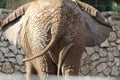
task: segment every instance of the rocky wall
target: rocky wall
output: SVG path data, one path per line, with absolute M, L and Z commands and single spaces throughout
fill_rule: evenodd
M 110 34 L 110 35 L 106 41 L 99 46 L 91 47 L 86 47 L 81 59 L 80 70 L 80 74 L 83 75 L 100 76 L 111 76 L 116 77 L 120 76 L 120 22 L 120 15 L 119 13 L 115 13 L 107 12 L 102 14 L 104 15 L 108 18 L 109 22 L 113 25 L 113 30 Z M 15 72 L 18 72 L 25 73 L 25 66 L 22 60 L 24 57 L 24 53 L 21 47 L 16 47 L 16 46 L 11 44 L 3 35 L 1 31 L 0 32 L 0 72 L 8 74 L 8 73 L 11 74 Z M 4 14 L 2 14 L 1 13 L 0 18 L 3 19 Z
M 81 64 L 80 71 L 82 75 L 100 76 L 109 76 L 116 77 L 120 76 L 120 13 L 105 12 L 103 13 L 102 14 L 107 17 L 111 25 L 113 25 L 113 30 L 110 34 L 107 40 L 100 45 L 99 46 L 91 47 L 86 47 L 81 59 Z

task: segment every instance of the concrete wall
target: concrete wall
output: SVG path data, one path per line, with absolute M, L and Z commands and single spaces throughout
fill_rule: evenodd
M 80 71 L 81 75 L 101 76 L 111 76 L 116 77 L 120 76 L 120 23 L 119 25 L 120 19 L 120 14 L 116 13 L 102 13 L 107 16 L 110 22 L 113 26 L 113 29 L 114 31 L 110 33 L 110 35 L 108 39 L 109 40 L 105 42 L 100 46 L 90 47 L 86 47 L 81 59 Z M 8 74 L 9 73 L 11 74 L 17 72 L 25 73 L 25 66 L 22 60 L 24 58 L 24 54 L 22 49 L 13 45 L 6 39 L 5 38 L 1 32 L 0 30 L 0 72 Z M 1 16 L 0 14 L 0 18 L 4 15 L 2 14 Z

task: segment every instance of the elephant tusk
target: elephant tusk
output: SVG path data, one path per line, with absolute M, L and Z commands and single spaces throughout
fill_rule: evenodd
M 70 49 L 75 43 L 70 43 L 68 46 L 63 48 L 59 55 L 59 58 L 58 62 L 59 60 L 58 65 L 58 70 L 57 73 L 59 77 L 60 73 L 60 72 L 63 61 L 64 63 L 65 58 L 67 55 L 67 53 Z

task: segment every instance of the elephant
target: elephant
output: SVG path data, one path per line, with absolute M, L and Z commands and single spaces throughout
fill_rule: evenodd
M 106 21 L 106 18 L 102 15 L 101 14 L 98 10 L 91 6 L 81 1 L 78 0 L 76 1 L 78 6 L 81 8 L 83 17 L 84 17 L 86 25 L 87 25 L 86 28 L 87 28 L 86 31 L 87 29 L 86 34 L 86 46 L 90 47 L 93 46 L 98 45 L 105 40 L 105 39 L 108 35 L 109 32 L 111 31 L 107 29 L 109 29 L 110 28 L 106 28 L 105 25 L 109 26 L 111 27 L 110 23 L 109 23 L 107 19 Z M 17 38 L 18 34 L 18 30 L 19 32 L 21 28 L 21 23 L 23 22 L 20 22 L 21 17 L 24 17 L 25 12 L 29 6 L 33 1 L 32 1 L 28 3 L 23 5 L 17 9 L 3 21 L 2 25 L 1 25 L 3 33 L 4 31 L 7 33 L 5 33 L 7 37 L 9 40 L 10 41 L 14 44 L 17 45 L 15 44 L 20 44 L 16 41 L 20 39 Z M 99 38 L 98 35 L 100 36 L 104 36 L 104 38 Z M 97 28 L 93 31 L 92 30 L 93 28 Z M 95 39 L 101 39 L 103 40 L 99 40 L 99 41 Z M 17 27 L 17 29 L 16 26 L 20 26 L 20 28 Z M 107 31 L 107 34 L 104 33 L 105 32 Z M 9 33 L 14 33 L 10 35 Z M 98 31 L 100 30 L 103 32 Z M 18 24 L 18 25 L 15 24 L 19 23 Z M 12 28 L 10 27 L 13 26 Z M 21 21 L 23 21 L 22 19 Z M 91 20 L 91 24 L 90 22 Z M 13 28 L 14 26 L 15 28 Z M 97 32 L 99 33 L 96 33 Z M 14 35 L 15 34 L 17 35 Z M 104 35 L 101 35 L 102 34 Z M 13 35 L 15 36 L 12 36 Z M 93 36 L 95 37 L 92 37 Z M 95 38 L 96 37 L 98 38 Z M 93 43 L 94 42 L 96 43 Z
M 38 75 L 41 79 L 45 79 L 49 75 L 63 75 L 66 79 L 70 76 L 77 75 L 79 75 L 80 61 L 85 46 L 92 46 L 97 45 L 104 41 L 108 35 L 111 30 L 112 32 L 112 28 L 108 23 L 104 17 L 102 17 L 103 20 L 98 20 L 101 19 L 97 17 L 95 17 L 100 15 L 98 11 L 92 7 L 84 3 L 84 5 L 81 5 L 81 2 L 76 0 L 75 1 L 71 0 L 37 0 L 30 3 L 24 5 L 19 8 L 3 22 L 3 24 L 1 28 L 8 38 L 9 39 L 15 43 L 15 44 L 20 43 L 19 45 L 21 45 L 25 53 L 26 58 L 22 61 L 25 61 L 26 65 L 27 80 L 30 80 L 31 76 L 31 74 L 37 73 Z M 13 24 L 12 26 L 15 24 L 19 23 L 18 25 L 14 27 L 10 27 L 11 23 Z M 18 34 L 13 37 L 8 33 L 13 32 L 13 34 Z M 86 7 L 82 10 L 81 6 L 85 6 Z M 88 10 L 92 10 L 95 12 L 90 11 Z M 92 15 L 88 15 L 88 14 L 88 13 Z M 11 18 L 9 17 L 14 16 Z

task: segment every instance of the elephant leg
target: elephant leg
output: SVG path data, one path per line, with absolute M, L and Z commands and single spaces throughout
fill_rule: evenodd
M 50 54 L 45 54 L 47 55 L 44 55 L 33 60 L 32 60 L 34 64 L 36 70 L 40 79 L 44 80 L 48 80 L 47 78 L 52 78 L 49 76 L 56 75 L 57 71 L 57 69 L 56 65 L 51 59 L 49 55 Z M 52 79 L 48 79 L 50 80 L 54 80 Z
M 32 80 L 30 79 L 32 72 L 32 66 L 30 62 L 31 61 L 28 61 L 24 64 L 26 64 L 26 80 Z
M 38 77 L 34 76 L 38 73 L 36 71 L 29 60 L 28 62 L 27 60 L 26 65 L 26 80 L 35 80 L 33 79 L 37 80 L 39 79 L 34 79 Z
M 70 76 L 74 76 L 79 75 L 80 64 L 80 60 L 83 52 L 84 51 L 84 47 L 79 45 L 75 45 L 68 51 L 67 56 L 66 56 L 61 68 L 62 68 L 62 74 L 65 78 L 67 80 L 71 80 L 70 77 Z

